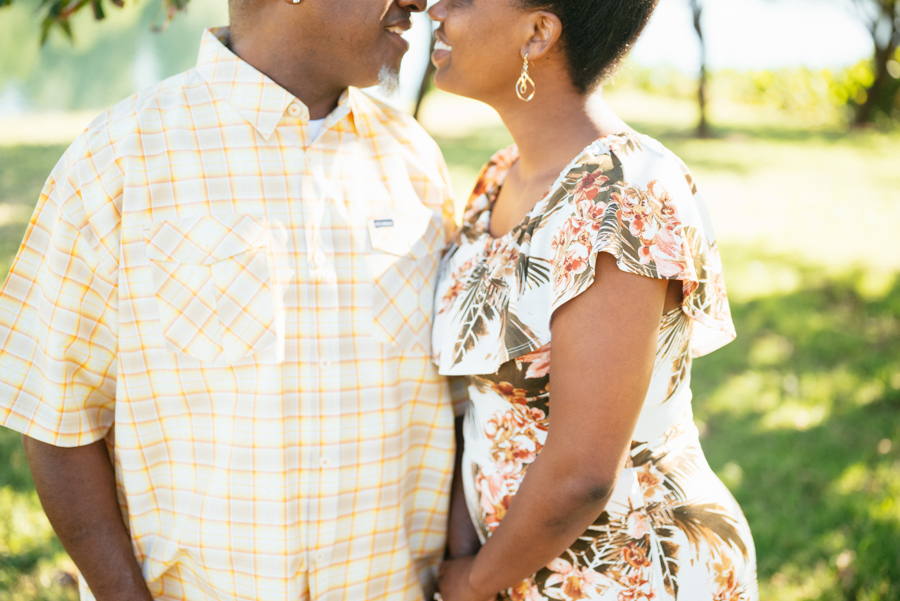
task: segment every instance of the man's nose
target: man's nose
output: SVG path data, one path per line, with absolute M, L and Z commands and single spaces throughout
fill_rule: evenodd
M 398 5 L 403 8 L 405 8 L 413 12 L 420 12 L 424 11 L 427 7 L 428 0 L 397 0 Z

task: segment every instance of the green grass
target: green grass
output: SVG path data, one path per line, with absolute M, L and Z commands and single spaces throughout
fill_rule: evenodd
M 717 226 L 739 339 L 723 349 L 694 363 L 694 406 L 708 460 L 741 503 L 753 531 L 757 549 L 762 599 L 777 601 L 900 601 L 900 238 L 895 232 L 900 223 L 900 133 L 858 132 L 849 135 L 833 127 L 808 128 L 789 116 L 744 107 L 714 106 L 715 140 L 696 140 L 688 135 L 695 114 L 692 103 L 617 92 L 609 100 L 639 130 L 655 136 L 683 158 L 695 172 Z M 75 589 L 60 583 L 74 569 L 49 529 L 36 498 L 16 433 L 0 430 L 0 601 L 75 599 Z M 425 120 L 444 150 L 459 198 L 463 201 L 482 162 L 511 140 L 490 114 L 469 115 L 452 100 L 435 94 Z M 59 147 L 0 147 L 0 273 L 7 271 L 42 183 L 63 149 Z M 470 122 L 467 128 L 449 120 L 457 112 Z

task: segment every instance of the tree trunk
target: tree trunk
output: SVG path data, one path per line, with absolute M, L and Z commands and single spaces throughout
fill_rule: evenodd
M 424 98 L 431 86 L 433 76 L 436 68 L 431 60 L 431 56 L 434 50 L 435 36 L 432 35 L 431 44 L 430 42 L 427 66 L 422 79 L 418 93 L 413 116 L 418 121 L 421 106 Z
M 700 113 L 700 117 L 696 133 L 697 138 L 707 138 L 711 137 L 711 133 L 707 116 L 707 99 L 706 94 L 707 82 L 706 48 L 701 25 L 702 7 L 700 0 L 690 0 L 693 16 L 693 22 L 695 30 L 698 36 L 700 47 L 700 70 L 698 86 L 698 101 Z
M 874 115 L 874 110 L 879 102 L 883 101 L 884 90 L 889 83 L 890 77 L 886 64 L 893 58 L 897 48 L 900 35 L 898 31 L 898 3 L 894 0 L 883 0 L 879 4 L 882 18 L 890 23 L 890 31 L 885 47 L 879 47 L 877 36 L 878 24 L 882 19 L 877 19 L 870 28 L 875 48 L 873 59 L 875 74 L 873 82 L 866 90 L 866 100 L 857 107 L 853 125 L 862 126 L 872 122 Z
M 875 106 L 881 99 L 885 87 L 890 76 L 887 70 L 887 62 L 892 58 L 893 54 L 889 49 L 876 49 L 874 60 L 875 65 L 875 77 L 871 86 L 866 89 L 866 99 L 857 109 L 854 121 L 854 126 L 860 126 L 868 124 L 872 122 L 874 110 Z

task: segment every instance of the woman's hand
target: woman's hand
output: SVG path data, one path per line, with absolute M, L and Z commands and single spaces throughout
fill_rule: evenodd
M 438 587 L 443 601 L 493 601 L 497 595 L 486 595 L 473 589 L 469 581 L 469 576 L 475 557 L 471 556 L 457 559 L 445 560 L 441 566 Z

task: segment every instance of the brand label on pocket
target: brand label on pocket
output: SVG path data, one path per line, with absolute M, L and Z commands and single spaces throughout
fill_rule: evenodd
M 374 222 L 374 228 L 380 228 L 393 227 L 394 223 L 393 219 L 375 219 Z

